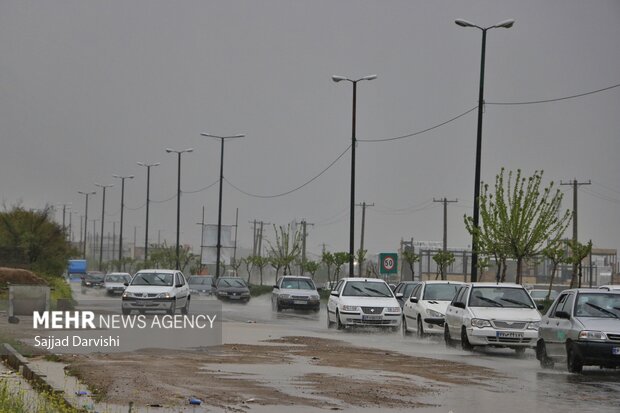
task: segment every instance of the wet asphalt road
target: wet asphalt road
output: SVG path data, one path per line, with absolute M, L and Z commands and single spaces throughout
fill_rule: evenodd
M 357 345 L 386 349 L 410 355 L 456 361 L 492 368 L 508 378 L 488 386 L 454 386 L 437 396 L 430 396 L 423 401 L 436 404 L 442 407 L 415 409 L 418 412 L 484 413 L 489 412 L 547 412 L 620 413 L 620 370 L 603 370 L 593 367 L 585 367 L 583 375 L 568 374 L 564 365 L 556 364 L 555 368 L 550 370 L 541 369 L 532 349 L 519 358 L 512 350 L 500 349 L 482 349 L 468 352 L 457 349 L 447 348 L 439 337 L 420 339 L 413 337 L 403 337 L 401 333 L 386 332 L 373 329 L 360 329 L 340 331 L 327 329 L 325 307 L 318 313 L 286 310 L 280 313 L 272 312 L 269 295 L 251 299 L 248 304 L 232 303 L 223 303 L 222 308 L 223 329 L 226 330 L 226 322 L 251 322 L 264 326 L 265 330 L 290 328 L 293 336 L 301 332 L 307 335 L 333 338 Z M 103 290 L 82 289 L 79 285 L 72 284 L 77 301 L 93 303 L 100 310 L 120 312 L 120 297 L 106 297 Z M 215 300 L 211 297 L 192 297 L 202 300 Z

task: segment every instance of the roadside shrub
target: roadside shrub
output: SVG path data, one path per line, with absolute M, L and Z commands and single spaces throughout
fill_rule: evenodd
M 269 285 L 254 285 L 250 284 L 249 287 L 250 293 L 252 297 L 254 297 L 266 294 L 271 293 L 273 289 L 273 286 Z

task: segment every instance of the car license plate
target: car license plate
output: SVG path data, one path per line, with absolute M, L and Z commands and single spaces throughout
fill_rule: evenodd
M 238 296 L 233 296 L 235 295 L 229 297 L 232 299 L 239 299 L 242 297 Z
M 381 320 L 382 318 L 382 316 L 380 315 L 363 315 L 362 318 L 362 320 L 372 321 L 373 320 Z
M 500 331 L 496 332 L 496 337 L 501 338 L 523 338 L 524 335 L 523 332 L 509 332 Z
M 615 355 L 620 355 L 620 347 L 612 347 L 612 354 Z
M 302 300 L 295 300 L 294 299 L 293 304 L 298 305 L 303 305 L 307 304 L 307 302 Z

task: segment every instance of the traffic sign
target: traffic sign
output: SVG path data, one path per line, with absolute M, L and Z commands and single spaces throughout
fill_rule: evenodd
M 398 253 L 379 253 L 379 266 L 381 274 L 396 274 L 398 266 Z

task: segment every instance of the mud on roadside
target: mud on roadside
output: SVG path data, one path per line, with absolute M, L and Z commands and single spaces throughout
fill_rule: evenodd
M 331 409 L 346 407 L 382 407 L 405 408 L 426 406 L 423 397 L 447 390 L 452 385 L 490 386 L 501 377 L 492 369 L 443 360 L 410 356 L 395 352 L 356 346 L 337 340 L 309 337 L 284 337 L 267 341 L 263 344 L 227 344 L 219 347 L 192 351 L 146 350 L 138 352 L 114 354 L 95 354 L 65 358 L 69 369 L 88 385 L 100 393 L 104 401 L 121 404 L 131 401 L 139 405 L 159 404 L 174 405 L 185 404 L 189 395 L 201 398 L 205 404 L 234 411 L 245 411 L 249 403 L 265 405 L 306 406 Z

